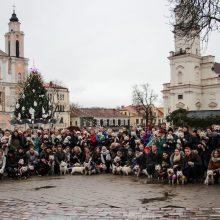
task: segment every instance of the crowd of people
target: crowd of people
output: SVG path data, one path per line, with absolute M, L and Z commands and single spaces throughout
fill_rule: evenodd
M 205 177 L 207 170 L 212 170 L 214 183 L 218 183 L 220 168 L 220 126 L 214 125 L 206 129 L 198 129 L 190 131 L 187 126 L 175 128 L 168 127 L 164 122 L 161 126 L 157 127 L 150 125 L 143 127 L 121 128 L 117 131 L 107 128 L 83 128 L 79 130 L 70 130 L 66 129 L 60 130 L 34 129 L 28 129 L 24 131 L 16 129 L 13 131 L 7 130 L 0 132 L 0 178 L 7 176 L 10 178 L 27 178 L 34 175 L 47 175 L 60 174 L 61 164 L 64 163 L 69 171 L 76 167 L 84 167 L 83 172 L 87 168 L 93 173 L 106 173 L 121 174 L 124 167 L 127 174 L 134 173 L 137 175 L 146 175 L 150 178 L 161 178 L 168 181 L 170 177 L 173 183 L 178 182 L 177 173 L 181 171 L 188 183 L 193 183 Z

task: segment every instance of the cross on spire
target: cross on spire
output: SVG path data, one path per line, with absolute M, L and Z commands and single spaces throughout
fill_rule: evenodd
M 13 5 L 13 12 L 15 15 L 15 7 L 16 7 L 14 3 Z

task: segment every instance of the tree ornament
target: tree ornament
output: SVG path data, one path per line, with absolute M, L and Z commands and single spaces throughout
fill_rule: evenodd
M 23 100 L 25 98 L 25 94 L 23 94 L 22 96 Z
M 45 114 L 45 111 L 43 107 L 42 108 L 42 113 Z
M 18 102 L 16 105 L 16 109 L 17 109 L 21 106 L 20 105 Z
M 32 92 L 35 93 L 35 89 L 33 89 Z
M 25 111 L 25 107 L 23 105 L 22 110 L 23 111 Z
M 37 106 L 37 102 L 35 100 L 34 102 L 34 106 L 36 107 Z

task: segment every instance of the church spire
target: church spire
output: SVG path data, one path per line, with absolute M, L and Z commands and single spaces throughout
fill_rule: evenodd
M 17 17 L 16 13 L 15 12 L 15 5 L 13 5 L 13 13 L 11 19 L 10 17 L 10 22 L 18 22 L 19 20 Z

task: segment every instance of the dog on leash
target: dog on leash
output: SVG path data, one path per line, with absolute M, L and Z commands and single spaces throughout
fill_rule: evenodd
M 50 168 L 49 171 L 49 175 L 54 175 L 54 168 L 55 164 L 54 155 L 49 155 L 49 157 L 48 164 Z
M 186 184 L 186 178 L 183 174 L 182 171 L 177 171 L 176 176 L 177 176 L 176 180 L 177 178 L 177 183 L 179 186 L 180 182 L 183 186 L 185 182 Z
M 173 169 L 172 168 L 168 168 L 170 169 L 167 169 L 168 178 L 169 184 L 172 184 L 172 186 L 175 182 L 176 178 L 176 174 L 175 174 Z
M 97 173 L 96 172 L 95 165 L 93 166 L 92 162 L 90 159 L 88 163 L 86 162 L 84 162 L 84 169 L 85 167 L 84 171 L 85 175 L 89 175 Z
M 215 184 L 214 183 L 214 174 L 213 170 L 207 170 L 207 173 L 206 178 L 204 182 L 204 184 L 209 185 Z
M 130 166 L 123 166 L 122 168 L 122 172 L 123 174 L 128 176 L 128 175 L 132 173 L 132 170 Z
M 157 179 L 160 180 L 160 179 L 163 180 L 164 178 L 164 171 L 163 173 L 162 168 L 160 164 L 156 164 L 158 165 L 155 165 L 155 174 L 154 174 Z
M 66 175 L 68 171 L 67 164 L 66 162 L 62 161 L 61 162 L 59 168 L 60 166 L 60 175 Z
M 85 170 L 85 167 L 83 166 L 76 166 L 72 167 L 71 175 L 72 173 L 72 175 L 75 174 L 84 174 Z

